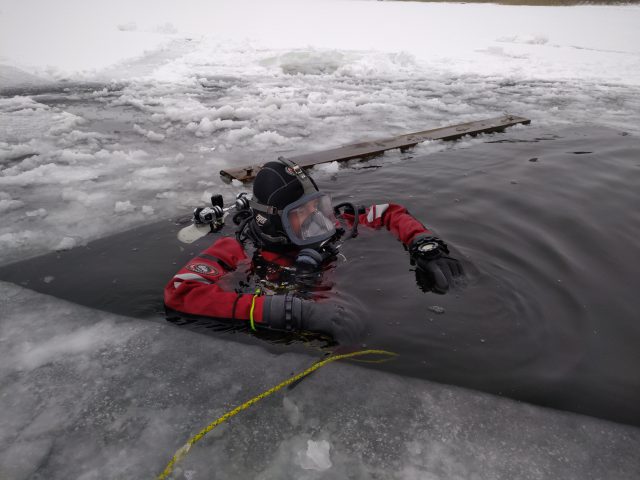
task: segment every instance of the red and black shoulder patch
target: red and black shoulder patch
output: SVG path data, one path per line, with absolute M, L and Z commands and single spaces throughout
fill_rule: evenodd
M 219 271 L 214 267 L 210 265 L 202 263 L 191 263 L 186 266 L 187 269 L 196 273 L 203 275 L 219 275 Z

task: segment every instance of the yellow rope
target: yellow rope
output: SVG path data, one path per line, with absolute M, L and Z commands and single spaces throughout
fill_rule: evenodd
M 157 478 L 157 480 L 164 480 L 171 474 L 175 465 L 185 457 L 193 445 L 203 438 L 204 436 L 217 426 L 266 397 L 291 384 L 299 380 L 325 365 L 334 361 L 350 358 L 363 355 L 374 354 L 393 356 L 398 355 L 388 351 L 371 349 L 332 356 L 326 359 L 316 363 L 304 371 L 284 381 L 278 385 L 262 393 L 225 414 L 211 423 L 191 438 L 180 448 L 176 452 L 164 470 Z
M 257 288 L 251 302 L 250 313 L 249 318 L 250 316 L 250 326 L 251 330 L 256 331 L 256 329 L 254 321 L 254 316 L 255 302 L 257 297 L 260 296 L 261 292 L 260 288 Z

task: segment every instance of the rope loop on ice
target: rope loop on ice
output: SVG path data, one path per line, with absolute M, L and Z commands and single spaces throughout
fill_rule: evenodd
M 369 349 L 331 356 L 314 364 L 305 370 L 258 395 L 232 410 L 226 413 L 208 425 L 195 435 L 188 440 L 182 447 L 178 449 L 161 474 L 157 476 L 157 480 L 164 480 L 172 473 L 176 464 L 186 456 L 194 444 L 201 440 L 204 436 L 216 427 L 242 411 L 250 407 L 262 399 L 267 397 L 281 389 L 300 380 L 316 370 L 332 362 L 364 355 L 373 355 L 396 356 L 398 354 L 384 350 Z

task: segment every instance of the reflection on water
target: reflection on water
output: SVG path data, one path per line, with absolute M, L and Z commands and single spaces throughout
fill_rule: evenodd
M 640 291 L 635 258 L 639 258 L 640 216 L 637 187 L 640 183 L 640 144 L 636 137 L 609 130 L 568 130 L 550 133 L 533 127 L 488 137 L 485 144 L 400 162 L 382 161 L 383 167 L 344 171 L 336 176 L 316 175 L 321 186 L 334 196 L 334 202 L 380 203 L 390 201 L 402 204 L 449 243 L 453 254 L 464 261 L 467 273 L 465 285 L 443 296 L 420 291 L 406 251 L 389 233 L 360 229 L 360 235 L 341 247 L 347 262 L 338 262 L 331 270 L 330 294 L 337 302 L 348 303 L 365 316 L 369 329 L 365 342 L 368 347 L 391 349 L 401 355 L 395 360 L 370 367 L 482 390 L 544 405 L 640 425 L 640 348 L 639 300 L 636 293 Z M 210 238 L 185 248 L 175 241 L 176 225 L 164 222 L 95 242 L 88 247 L 43 257 L 0 268 L 0 278 L 88 305 L 130 315 L 158 317 L 161 307 L 161 288 L 182 263 L 209 244 Z M 89 284 L 72 273 L 74 268 L 91 271 L 95 279 Z M 297 347 L 256 340 L 268 348 L 278 351 Z M 256 342 L 252 336 L 235 334 L 230 339 Z M 50 274 L 57 280 L 47 283 L 41 279 Z M 270 340 L 290 343 L 292 338 Z

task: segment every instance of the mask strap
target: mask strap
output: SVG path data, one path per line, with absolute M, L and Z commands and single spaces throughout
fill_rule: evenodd
M 300 166 L 293 162 L 281 156 L 282 157 L 278 157 L 278 161 L 279 161 L 291 169 L 301 183 L 304 190 L 304 194 L 309 194 L 319 190 L 311 178 L 304 171 Z
M 282 210 L 279 210 L 275 207 L 267 205 L 264 205 L 253 200 L 254 199 L 249 199 L 249 204 L 252 209 L 258 211 L 271 215 L 280 215 L 282 212 Z

